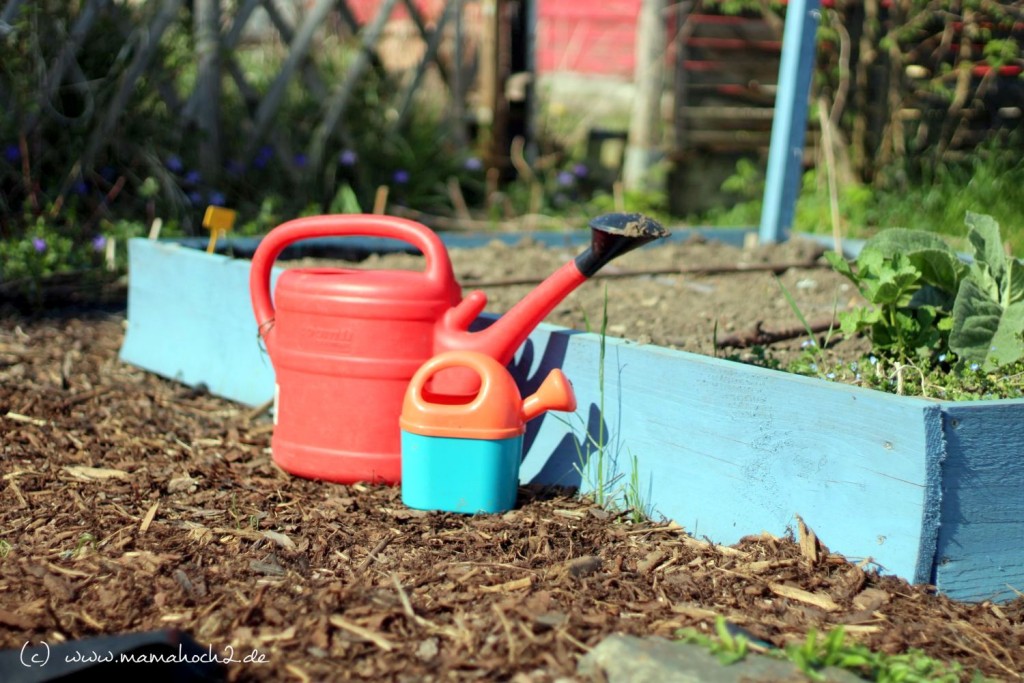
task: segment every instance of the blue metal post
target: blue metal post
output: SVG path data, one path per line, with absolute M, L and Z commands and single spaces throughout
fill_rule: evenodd
M 792 222 L 801 181 L 801 169 L 807 119 L 810 84 L 815 62 L 815 36 L 820 16 L 820 0 L 790 0 L 787 8 L 764 195 L 759 234 L 762 243 L 783 241 L 788 235 Z

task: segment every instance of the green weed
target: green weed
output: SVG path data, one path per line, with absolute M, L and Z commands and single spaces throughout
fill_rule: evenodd
M 630 453 L 630 471 L 625 484 L 618 486 L 624 475 L 620 472 L 609 478 L 609 473 L 615 469 L 615 463 L 610 456 L 604 419 L 605 409 L 605 368 L 608 313 L 608 292 L 605 286 L 599 335 L 598 395 L 598 416 L 597 433 L 593 435 L 585 422 L 581 423 L 583 438 L 576 440 L 577 462 L 573 465 L 595 504 L 601 507 L 628 511 L 631 521 L 638 522 L 648 519 L 650 512 L 640 477 L 638 457 Z M 583 317 L 586 331 L 592 331 L 589 319 L 584 310 Z M 558 418 L 571 427 L 570 423 L 563 418 Z
M 812 680 L 823 681 L 825 677 L 822 672 L 828 668 L 837 668 L 849 671 L 865 679 L 879 683 L 955 683 L 962 680 L 963 668 L 957 663 L 945 663 L 930 657 L 916 649 L 898 654 L 888 654 L 874 651 L 862 644 L 849 642 L 842 627 L 836 627 L 823 636 L 815 629 L 811 629 L 803 641 L 780 650 L 768 649 L 766 655 L 790 661 Z M 718 616 L 715 623 L 715 636 L 705 635 L 693 628 L 680 629 L 675 636 L 683 642 L 704 646 L 725 665 L 743 660 L 751 650 L 751 642 L 744 636 L 731 634 L 724 617 Z M 985 679 L 976 673 L 972 680 L 980 681 Z

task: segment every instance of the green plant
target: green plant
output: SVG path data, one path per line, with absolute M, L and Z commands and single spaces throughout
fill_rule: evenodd
M 847 643 L 843 627 L 837 627 L 822 637 L 816 629 L 810 630 L 804 642 L 786 647 L 784 655 L 813 680 L 825 681 L 821 671 L 826 668 L 835 667 L 851 671 L 879 683 L 955 683 L 960 681 L 961 666 L 954 664 L 946 665 L 916 650 L 894 655 L 871 651 L 866 645 Z
M 839 314 L 844 334 L 868 333 L 875 354 L 899 363 L 919 364 L 928 369 L 955 353 L 961 364 L 977 364 L 985 371 L 1024 360 L 1024 262 L 1004 254 L 998 223 L 989 216 L 967 213 L 966 222 L 974 260 L 968 267 L 948 244 L 934 234 L 908 229 L 889 229 L 868 240 L 855 262 L 856 268 L 835 252 L 825 254 L 834 269 L 852 281 L 870 305 Z
M 875 353 L 904 362 L 921 360 L 930 363 L 930 358 L 946 349 L 949 329 L 948 304 L 944 307 L 939 301 L 942 292 L 926 281 L 922 266 L 923 260 L 914 259 L 909 251 L 881 249 L 877 242 L 868 242 L 858 257 L 855 271 L 846 260 L 834 252 L 829 252 L 826 257 L 835 270 L 851 280 L 871 305 L 840 313 L 841 329 L 847 336 L 867 332 Z M 883 240 L 894 236 L 890 230 L 880 234 Z M 911 236 L 909 231 L 903 231 L 903 235 Z
M 597 424 L 595 433 L 585 422 L 582 426 L 583 438 L 575 440 L 577 461 L 573 466 L 588 489 L 595 504 L 604 508 L 621 509 L 629 514 L 632 521 L 639 522 L 648 519 L 651 511 L 645 497 L 639 469 L 639 460 L 635 454 L 630 453 L 630 469 L 627 482 L 621 487 L 616 486 L 623 477 L 622 472 L 609 479 L 608 472 L 616 467 L 611 458 L 606 437 L 604 417 L 605 397 L 605 366 L 608 314 L 608 294 L 606 286 L 604 293 L 599 347 Z M 589 319 L 584 311 L 585 330 L 591 331 Z M 564 418 L 557 418 L 572 428 L 571 423 Z
M 63 551 L 61 554 L 64 559 L 72 559 L 83 553 L 88 549 L 96 549 L 97 545 L 97 540 L 95 536 L 89 532 L 84 532 L 79 535 L 74 548 L 70 550 Z
M 734 635 L 730 632 L 727 621 L 719 614 L 715 620 L 715 637 L 708 636 L 692 628 L 680 629 L 675 636 L 683 642 L 697 644 L 706 648 L 719 659 L 722 664 L 729 665 L 745 659 L 750 650 L 750 642 L 743 634 Z
M 970 213 L 966 217 L 969 228 L 968 238 L 973 252 L 973 260 L 958 289 L 952 311 L 952 330 L 950 336 L 950 347 L 963 361 L 980 363 L 983 370 L 992 370 L 1024 359 L 1024 261 L 1007 256 L 1003 248 L 998 224 L 989 216 Z
M 879 683 L 955 683 L 962 680 L 963 668 L 957 663 L 943 663 L 917 650 L 896 654 L 877 652 L 862 644 L 848 642 L 843 627 L 836 627 L 824 636 L 812 628 L 803 641 L 787 646 L 784 650 L 768 649 L 766 655 L 790 661 L 812 680 L 820 681 L 827 680 L 821 671 L 831 667 L 850 671 L 865 679 Z M 723 664 L 732 664 L 745 658 L 751 648 L 751 641 L 741 634 L 734 635 L 730 630 L 727 621 L 720 615 L 715 619 L 714 637 L 703 634 L 693 628 L 680 629 L 675 634 L 682 642 L 698 644 L 715 654 Z M 971 680 L 983 680 L 978 674 Z
M 0 539 L 0 560 L 5 559 L 9 556 L 13 546 L 5 539 Z
M 578 462 L 575 466 L 582 479 L 592 486 L 595 504 L 603 507 L 607 504 L 609 489 L 614 482 L 606 482 L 606 461 L 607 449 L 604 420 L 605 378 L 606 336 L 608 320 L 607 310 L 608 300 L 607 286 L 604 293 L 600 333 L 598 375 L 599 404 L 598 409 L 598 432 L 596 437 L 586 431 L 585 446 L 578 445 Z M 590 329 L 589 320 L 585 320 L 587 329 Z

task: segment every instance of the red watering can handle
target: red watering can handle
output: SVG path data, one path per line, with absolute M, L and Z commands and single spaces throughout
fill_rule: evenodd
M 270 281 L 272 266 L 279 255 L 288 245 L 303 239 L 339 236 L 367 236 L 397 239 L 413 245 L 424 254 L 426 263 L 424 273 L 427 278 L 438 283 L 454 280 L 450 262 L 446 249 L 438 236 L 424 225 L 402 218 L 378 215 L 347 214 L 343 215 L 323 215 L 300 218 L 289 221 L 272 230 L 260 243 L 253 257 L 250 272 L 250 288 L 253 306 L 261 336 L 266 337 L 264 327 L 274 319 L 275 312 L 270 293 Z

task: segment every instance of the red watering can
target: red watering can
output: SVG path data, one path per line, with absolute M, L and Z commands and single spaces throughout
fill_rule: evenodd
M 435 233 L 419 223 L 395 217 L 372 215 L 328 215 L 294 219 L 275 228 L 262 240 L 251 261 L 250 288 L 255 317 L 275 371 L 275 426 L 271 445 L 275 463 L 297 476 L 347 483 L 359 481 L 398 483 L 401 473 L 399 418 L 405 393 L 414 372 L 430 358 L 449 349 L 477 351 L 507 365 L 522 342 L 561 300 L 611 259 L 669 233 L 656 222 L 638 214 L 608 214 L 591 221 L 592 243 L 586 251 L 564 265 L 487 329 L 469 333 L 468 328 L 486 306 L 486 294 L 475 290 L 463 299 L 443 243 Z M 424 271 L 390 271 L 337 268 L 289 269 L 281 274 L 272 300 L 270 290 L 271 266 L 284 248 L 298 240 L 330 236 L 367 236 L 397 239 L 417 247 L 425 257 Z M 448 396 L 471 395 L 478 390 L 479 376 L 454 370 L 435 376 L 431 389 Z

